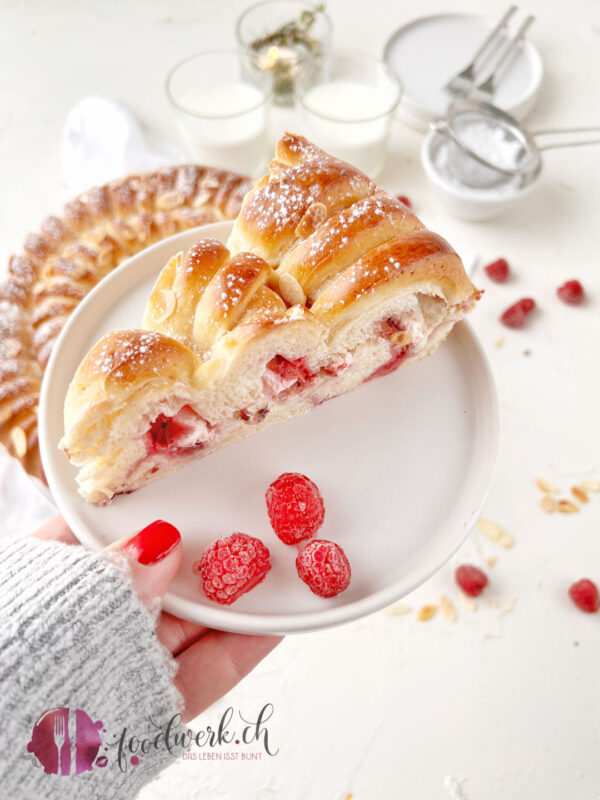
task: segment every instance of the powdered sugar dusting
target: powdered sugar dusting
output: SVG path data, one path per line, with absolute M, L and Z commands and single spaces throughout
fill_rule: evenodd
M 135 331 L 122 331 L 109 338 L 105 338 L 100 346 L 92 352 L 90 359 L 95 369 L 104 375 L 115 374 L 119 377 L 118 369 L 125 364 L 135 363 L 136 367 L 149 365 L 153 359 L 153 350 L 163 339 L 160 333 Z M 155 374 L 159 372 L 158 366 L 152 364 L 152 370 Z

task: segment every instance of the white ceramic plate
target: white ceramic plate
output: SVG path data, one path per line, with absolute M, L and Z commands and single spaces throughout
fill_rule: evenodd
M 96 549 L 159 518 L 173 522 L 183 534 L 184 560 L 164 604 L 170 612 L 208 626 L 244 632 L 288 633 L 319 629 L 355 619 L 384 607 L 414 589 L 442 565 L 465 538 L 477 518 L 491 480 L 498 435 L 498 409 L 492 377 L 480 345 L 468 324 L 461 323 L 433 357 L 362 386 L 356 391 L 314 409 L 308 415 L 275 427 L 216 453 L 130 495 L 119 496 L 106 508 L 85 503 L 76 492 L 75 470 L 57 446 L 63 431 L 63 406 L 66 390 L 82 357 L 101 335 L 114 328 L 139 327 L 145 303 L 158 273 L 170 256 L 204 235 L 226 240 L 231 223 L 220 223 L 188 231 L 161 242 L 128 260 L 101 282 L 80 305 L 63 330 L 46 371 L 41 398 L 39 430 L 44 469 L 57 505 L 82 543 Z M 351 586 L 335 599 L 315 597 L 295 573 L 296 549 L 280 542 L 270 528 L 263 494 L 273 478 L 286 471 L 304 472 L 319 485 L 326 505 L 325 523 L 317 536 L 341 543 L 353 567 Z M 260 537 L 272 552 L 273 567 L 263 582 L 228 608 L 206 600 L 191 567 L 211 541 L 236 530 Z
M 467 66 L 482 42 L 496 23 L 493 17 L 485 19 L 471 14 L 446 13 L 418 18 L 397 30 L 386 43 L 384 50 L 384 60 L 396 73 L 403 83 L 404 91 L 399 110 L 399 117 L 408 124 L 420 130 L 427 130 L 429 121 L 443 117 L 450 98 L 443 88 L 447 81 Z M 543 65 L 538 51 L 530 41 L 525 40 L 520 43 L 512 59 L 501 74 L 493 102 L 521 121 L 533 107 L 543 76 Z M 488 75 L 487 62 L 481 59 L 481 79 Z M 506 39 L 506 34 L 497 42 L 500 51 Z M 490 47 L 491 64 L 497 52 Z M 515 29 L 518 22 L 511 20 L 511 30 Z

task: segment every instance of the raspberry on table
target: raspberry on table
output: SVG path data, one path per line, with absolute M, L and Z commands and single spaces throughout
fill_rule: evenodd
M 233 533 L 214 542 L 206 548 L 199 562 L 194 565 L 193 571 L 201 577 L 202 587 L 207 598 L 218 603 L 229 605 L 262 581 L 271 567 L 269 550 L 259 539 L 242 533 Z
M 488 579 L 485 573 L 479 568 L 473 565 L 465 564 L 458 567 L 455 572 L 455 578 L 458 585 L 464 593 L 471 597 L 478 597 L 481 593 L 488 583 Z
M 351 570 L 349 562 L 342 548 L 334 542 L 323 540 L 313 540 L 300 551 L 296 559 L 296 567 L 301 580 L 306 583 L 313 593 L 325 598 L 333 597 L 341 593 L 349 586 L 351 578 Z
M 495 282 L 500 283 L 507 281 L 510 274 L 510 269 L 508 263 L 505 258 L 501 258 L 484 267 L 484 270 L 488 277 Z
M 576 305 L 583 303 L 585 296 L 582 284 L 577 280 L 571 280 L 566 282 L 557 288 L 556 293 L 560 300 L 567 304 Z
M 406 196 L 400 195 L 396 195 L 396 199 L 402 203 L 411 210 L 412 206 L 410 199 Z
M 532 298 L 522 298 L 504 311 L 500 318 L 501 322 L 505 325 L 512 328 L 521 328 L 524 324 L 527 316 L 532 312 L 536 305 Z
M 577 607 L 581 610 L 587 613 L 596 613 L 600 607 L 600 595 L 597 586 L 590 579 L 584 578 L 572 584 L 569 589 L 569 595 Z
M 274 531 L 278 538 L 286 544 L 295 544 L 313 536 L 323 523 L 325 511 L 322 497 L 317 486 L 307 476 L 297 473 L 283 473 L 268 488 L 266 492 L 266 501 L 269 518 Z

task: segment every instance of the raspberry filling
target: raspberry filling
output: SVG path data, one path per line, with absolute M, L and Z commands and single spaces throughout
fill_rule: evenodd
M 388 375 L 400 366 L 400 364 L 415 350 L 410 342 L 407 344 L 395 343 L 392 337 L 396 334 L 407 330 L 400 321 L 388 318 L 381 322 L 377 332 L 379 336 L 389 340 L 391 351 L 390 359 L 372 373 L 367 380 Z
M 257 424 L 263 421 L 269 412 L 269 408 L 263 407 L 254 412 L 251 412 L 245 408 L 240 410 L 237 415 L 242 421 L 247 422 L 251 424 Z
M 267 364 L 263 378 L 266 387 L 272 395 L 280 398 L 294 394 L 313 382 L 317 374 L 309 369 L 304 358 L 290 360 L 280 355 L 276 355 Z
M 184 405 L 176 415 L 170 417 L 161 413 L 152 423 L 149 430 L 145 435 L 148 454 L 165 453 L 179 455 L 202 449 L 207 443 L 207 435 L 212 427 L 209 422 L 196 413 L 189 405 Z
M 280 399 L 298 393 L 307 387 L 312 385 L 320 375 L 338 376 L 350 366 L 351 359 L 349 359 L 325 366 L 316 371 L 312 371 L 308 366 L 305 358 L 291 360 L 279 355 L 277 355 L 267 363 L 263 378 L 264 383 L 266 388 L 271 395 Z

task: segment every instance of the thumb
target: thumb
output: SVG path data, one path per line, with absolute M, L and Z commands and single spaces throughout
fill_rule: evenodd
M 103 554 L 110 559 L 114 553 L 126 558 L 134 590 L 149 610 L 154 611 L 157 605 L 157 600 L 164 596 L 180 565 L 182 554 L 181 535 L 175 526 L 162 520 L 156 520 L 134 535 L 125 537 L 112 544 L 103 550 Z

